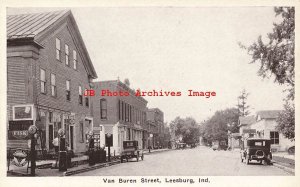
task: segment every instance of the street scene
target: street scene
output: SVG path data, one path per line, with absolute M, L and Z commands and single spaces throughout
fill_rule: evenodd
M 202 146 L 192 149 L 178 150 L 166 151 L 145 156 L 145 160 L 138 162 L 134 160 L 126 163 L 83 173 L 74 176 L 258 176 L 262 175 L 273 176 L 281 176 L 292 175 L 274 166 L 263 166 L 254 161 L 249 166 L 242 162 L 241 164 L 239 152 L 221 151 L 215 151 L 206 147 Z M 168 170 L 164 170 L 160 168 L 168 168 Z M 216 168 L 213 170 L 210 168 Z M 145 168 L 147 169 L 140 169 Z
M 6 25 L 7 48 L 6 53 L 7 80 L 6 135 L 6 173 L 8 177 L 89 176 L 295 176 L 295 59 L 294 55 L 295 39 L 295 6 L 262 7 L 111 7 L 31 8 L 13 7 L 7 8 Z

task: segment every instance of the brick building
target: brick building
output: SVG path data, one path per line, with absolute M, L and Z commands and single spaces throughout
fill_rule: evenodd
M 148 136 L 148 146 L 153 147 L 151 148 L 156 148 L 164 145 L 164 134 L 165 129 L 164 120 L 164 113 L 158 108 L 151 108 L 147 110 L 147 126 L 149 130 L 148 131 L 149 135 Z
M 52 141 L 57 135 L 58 129 L 63 128 L 66 133 L 66 139 L 71 149 L 75 152 L 82 152 L 86 151 L 86 132 L 93 129 L 93 118 L 91 108 L 91 103 L 88 97 L 83 96 L 85 89 L 90 89 L 90 84 L 97 76 L 90 58 L 74 18 L 70 10 L 31 14 L 11 15 L 7 16 L 7 115 L 8 137 L 8 148 L 13 147 L 27 147 L 27 142 L 26 138 L 28 126 L 33 123 L 38 127 L 39 131 L 38 145 L 40 149 L 48 151 L 53 149 Z
M 105 134 L 111 134 L 113 137 L 113 144 L 112 148 L 111 153 L 117 155 L 122 151 L 122 142 L 125 140 L 137 140 L 140 149 L 145 148 L 145 135 L 146 115 L 146 111 L 147 101 L 141 97 L 135 96 L 135 91 L 133 90 L 127 85 L 118 80 L 113 80 L 111 81 L 102 81 L 94 83 L 95 96 L 91 98 L 93 103 L 94 125 L 94 133 L 100 134 L 100 144 L 103 148 L 105 144 Z

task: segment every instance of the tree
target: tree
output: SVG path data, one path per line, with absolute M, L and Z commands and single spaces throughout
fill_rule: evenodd
M 281 85 L 287 85 L 288 87 L 287 91 L 289 92 L 287 96 L 286 103 L 284 107 L 285 109 L 280 115 L 278 121 L 278 127 L 277 129 L 287 137 L 293 140 L 294 136 L 295 122 L 294 123 L 295 116 L 294 103 L 293 105 L 295 94 L 295 74 L 294 70 L 295 62 L 294 54 L 295 44 L 295 7 L 274 7 L 275 16 L 281 16 L 281 23 L 273 23 L 273 32 L 268 34 L 268 42 L 263 43 L 261 35 L 259 36 L 257 41 L 248 47 L 243 46 L 245 45 L 240 44 L 241 47 L 248 50 L 248 54 L 252 55 L 252 61 L 249 63 L 260 63 L 260 67 L 258 71 L 258 75 L 264 78 L 269 78 L 273 75 L 275 77 L 274 82 L 278 83 Z
M 124 80 L 124 84 L 129 87 L 130 87 L 130 82 L 128 78 L 125 78 Z
M 184 119 L 179 117 L 176 117 L 170 124 L 171 128 L 175 128 L 175 135 L 178 137 L 182 137 L 182 142 L 189 144 L 192 144 L 198 142 L 199 140 L 200 133 L 199 126 L 195 120 L 196 119 L 194 119 L 190 117 Z
M 239 116 L 246 116 L 250 114 L 249 110 L 248 109 L 250 106 L 246 103 L 248 95 L 250 94 L 248 93 L 247 93 L 245 89 L 243 89 L 241 94 L 242 95 L 238 96 L 238 105 L 237 105 L 239 113 Z
M 212 141 L 217 141 L 215 140 L 222 141 L 227 141 L 228 137 L 228 131 L 233 132 L 238 132 L 238 122 L 239 114 L 238 109 L 234 108 L 228 108 L 228 109 L 217 111 L 215 113 L 212 117 L 203 123 L 201 127 L 201 134 L 205 140 L 207 142 L 211 144 Z
M 295 39 L 295 11 L 294 7 L 274 7 L 275 16 L 282 16 L 282 22 L 278 24 L 273 22 L 274 27 L 272 33 L 268 33 L 268 42 L 264 43 L 262 40 L 262 36 L 259 36 L 257 41 L 248 47 L 242 46 L 242 47 L 247 49 L 249 54 L 253 57 L 251 63 L 260 63 L 260 68 L 257 75 L 264 77 L 263 78 L 267 77 L 270 78 L 272 74 L 276 77 L 274 81 L 280 84 L 287 84 L 293 88 L 295 83 L 294 82 L 295 75 L 294 74 L 294 69 L 295 61 L 294 57 Z M 295 96 L 292 92 L 290 96 Z
M 278 126 L 275 128 L 279 131 L 287 138 L 293 141 L 294 141 L 295 137 L 295 108 L 293 104 L 289 104 L 287 101 L 284 106 L 285 110 L 280 113 L 277 119 Z

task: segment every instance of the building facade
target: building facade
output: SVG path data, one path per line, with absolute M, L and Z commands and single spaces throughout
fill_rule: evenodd
M 276 120 L 279 114 L 280 110 L 268 110 L 264 111 L 258 111 L 256 117 L 256 121 L 250 125 L 250 129 L 255 129 L 256 132 L 253 137 L 266 138 L 271 140 L 271 147 L 272 151 L 286 151 L 292 146 L 294 146 L 294 142 L 291 141 L 283 136 L 283 134 L 279 132 L 276 128 L 277 124 Z
M 113 143 L 111 151 L 111 154 L 119 155 L 123 148 L 122 143 L 125 140 L 137 140 L 138 142 L 139 149 L 145 148 L 146 134 L 146 111 L 147 101 L 143 98 L 135 95 L 135 91 L 125 84 L 118 80 L 113 80 L 111 81 L 107 81 L 93 82 L 94 86 L 95 96 L 91 98 L 93 103 L 94 125 L 94 133 L 100 134 L 100 146 L 105 147 L 106 144 L 105 139 L 106 134 L 112 135 Z
M 150 108 L 148 109 L 147 110 L 147 117 L 148 135 L 148 141 L 147 139 L 148 144 L 147 147 L 154 148 L 158 148 L 163 146 L 164 144 L 164 133 L 165 129 L 164 120 L 164 113 L 158 108 Z
M 45 151 L 49 151 L 53 150 L 52 140 L 59 135 L 57 133 L 60 128 L 65 129 L 65 136 L 69 146 L 75 153 L 86 152 L 86 132 L 93 130 L 93 119 L 90 99 L 84 96 L 84 89 L 90 89 L 90 84 L 97 76 L 90 58 L 71 11 L 64 10 L 52 12 L 31 14 L 11 15 L 7 16 L 7 110 L 8 148 L 13 147 L 27 147 L 27 142 L 26 138 L 29 125 L 34 124 L 38 127 L 38 144 L 41 150 Z
M 255 115 L 251 116 L 241 117 L 239 119 L 239 123 L 241 139 L 244 140 L 248 138 L 261 138 L 270 139 L 271 141 L 271 147 L 272 151 L 276 152 L 277 151 L 285 151 L 292 146 L 294 146 L 294 142 L 291 141 L 284 137 L 276 128 L 277 124 L 276 120 L 278 116 L 281 111 L 279 110 L 265 110 L 263 111 L 258 111 Z

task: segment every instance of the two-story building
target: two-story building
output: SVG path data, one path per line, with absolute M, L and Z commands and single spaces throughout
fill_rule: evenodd
M 266 138 L 271 140 L 271 149 L 274 151 L 285 151 L 292 146 L 294 146 L 294 142 L 284 137 L 282 133 L 278 132 L 276 128 L 277 124 L 276 120 L 278 116 L 281 111 L 279 110 L 266 110 L 264 111 L 258 111 L 255 117 L 255 122 L 249 125 L 250 130 L 251 129 L 255 129 L 256 133 L 255 132 L 254 137 L 262 138 Z
M 146 111 L 147 101 L 143 97 L 135 96 L 136 92 L 127 85 L 118 80 L 112 80 L 108 81 L 93 82 L 94 86 L 95 96 L 91 98 L 93 103 L 94 125 L 94 133 L 100 134 L 100 146 L 105 147 L 106 144 L 105 139 L 105 135 L 109 135 L 112 136 L 113 142 L 111 149 L 111 154 L 119 155 L 122 150 L 122 142 L 125 140 L 137 140 L 140 149 L 145 148 L 146 115 Z
M 70 148 L 76 153 L 86 151 L 86 132 L 93 129 L 93 118 L 91 110 L 91 103 L 89 98 L 83 95 L 85 89 L 90 89 L 90 84 L 97 76 L 91 60 L 76 23 L 76 22 L 70 10 L 59 11 L 42 13 L 7 15 L 7 108 L 8 148 L 13 147 L 28 147 L 26 137 L 28 134 L 27 129 L 31 124 L 35 124 L 38 128 L 38 142 L 40 149 L 47 151 L 51 151 L 53 147 L 52 140 L 59 135 L 57 133 L 60 128 L 65 129 L 65 136 Z
M 148 146 L 146 147 L 157 148 L 164 145 L 164 128 L 165 130 L 164 121 L 164 113 L 158 108 L 151 108 L 147 109 L 147 117 L 148 135 Z

